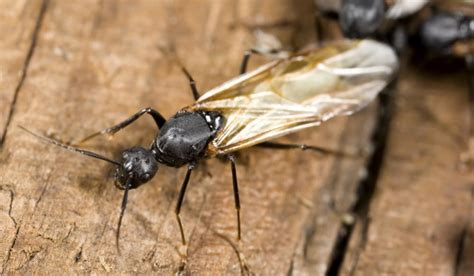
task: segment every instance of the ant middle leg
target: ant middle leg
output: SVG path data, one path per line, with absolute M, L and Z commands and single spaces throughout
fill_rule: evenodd
M 162 115 L 157 111 L 151 108 L 144 108 L 120 123 L 108 128 L 102 130 L 98 132 L 94 133 L 79 141 L 79 144 L 85 143 L 87 141 L 100 135 L 108 134 L 109 135 L 113 135 L 122 129 L 128 126 L 142 116 L 142 115 L 147 114 L 151 116 L 154 120 L 158 128 L 160 128 L 164 125 L 166 121 Z
M 240 67 L 240 75 L 245 74 L 247 70 L 247 66 L 250 58 L 252 54 L 258 54 L 260 53 L 256 50 L 251 48 L 251 49 L 245 51 L 244 54 Z
M 200 95 L 197 89 L 195 80 L 194 80 L 189 72 L 184 66 L 180 64 L 181 69 L 188 79 L 189 80 L 189 84 L 191 88 L 193 94 L 194 100 L 198 100 L 200 96 Z
M 193 164 L 189 164 L 187 172 L 185 178 L 181 187 L 175 211 L 176 217 L 179 227 L 181 235 L 181 238 L 183 246 L 187 245 L 185 236 L 184 231 L 183 225 L 181 220 L 180 213 L 186 190 L 191 174 L 192 170 L 193 170 L 195 165 Z
M 266 51 L 259 50 L 252 48 L 248 49 L 244 53 L 240 67 L 239 74 L 241 75 L 247 72 L 247 67 L 251 56 L 256 54 L 259 55 L 274 59 L 279 58 L 279 57 L 275 56 L 279 53 L 288 53 L 288 52 L 281 49 L 269 49 Z
M 251 56 L 256 54 L 259 55 L 270 57 L 273 57 L 271 56 L 280 52 L 284 52 L 284 51 L 276 49 L 273 49 L 267 52 L 268 51 L 261 51 L 251 48 L 247 50 L 244 53 L 240 67 L 240 75 L 241 75 L 247 72 L 247 67 Z

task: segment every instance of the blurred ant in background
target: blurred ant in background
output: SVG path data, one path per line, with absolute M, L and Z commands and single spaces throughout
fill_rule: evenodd
M 474 2 L 466 0 L 445 0 L 432 2 L 430 15 L 424 17 L 419 27 L 415 42 L 416 50 L 422 52 L 422 56 L 426 59 L 437 59 L 444 63 L 448 60 L 463 59 L 465 64 L 469 83 L 469 121 L 469 132 L 468 151 L 461 156 L 462 166 L 471 166 L 474 159 L 474 58 L 473 54 L 474 46 Z
M 472 53 L 474 49 L 474 1 L 465 0 L 340 0 L 332 1 L 314 0 L 320 14 L 316 22 L 320 39 L 323 32 L 321 18 L 336 20 L 343 35 L 350 38 L 373 38 L 388 43 L 401 55 L 410 47 L 413 51 L 416 62 L 420 61 L 427 62 L 437 61 L 442 62 L 444 66 L 430 66 L 430 68 L 443 68 L 447 63 L 457 59 L 463 59 L 468 76 L 469 84 L 469 91 L 470 113 L 468 152 L 461 156 L 462 163 L 466 165 L 472 163 L 474 158 L 474 57 Z M 459 64 L 454 65 L 459 69 Z
M 417 38 L 417 46 L 430 54 L 448 56 L 465 57 L 469 56 L 473 45 L 472 39 L 474 35 L 474 2 L 463 0 L 453 0 L 449 1 L 435 1 L 431 7 L 431 13 L 425 17 L 420 25 Z
M 338 21 L 341 32 L 345 37 L 352 38 L 373 38 L 387 43 L 391 45 L 400 53 L 406 48 L 410 28 L 411 20 L 430 0 L 339 0 L 333 1 L 315 0 L 316 6 L 320 13 L 317 23 L 317 27 L 320 34 L 322 30 L 320 18 L 330 18 Z

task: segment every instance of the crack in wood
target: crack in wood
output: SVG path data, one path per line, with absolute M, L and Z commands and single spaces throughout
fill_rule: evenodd
M 28 68 L 36 46 L 38 34 L 46 11 L 49 0 L 43 0 L 35 25 L 30 46 L 25 60 L 21 72 L 21 76 L 19 81 L 14 91 L 14 95 L 9 113 L 7 117 L 6 125 L 5 130 L 0 139 L 0 150 L 2 150 L 8 130 L 10 124 L 15 110 L 15 106 L 18 98 L 19 92 L 23 85 L 27 75 Z M 12 211 L 14 195 L 13 191 L 10 190 L 10 202 L 8 214 L 10 218 L 13 222 L 15 227 L 15 234 L 11 244 L 8 250 L 7 255 L 4 262 L 1 270 L 0 275 L 4 275 L 9 261 L 11 257 L 12 252 L 17 240 L 21 226 L 19 226 L 16 220 L 12 216 Z
M 22 250 L 21 253 L 24 253 L 26 258 L 26 260 L 15 268 L 15 271 L 18 271 L 22 269 L 30 263 L 37 255 L 39 253 L 44 250 L 41 247 L 40 249 L 32 250 Z
M 7 265 L 11 257 L 11 254 L 14 247 L 16 243 L 19 232 L 21 227 L 19 225 L 16 229 L 14 237 L 10 246 L 8 250 L 7 255 L 4 262 L 2 268 L 2 272 L 1 270 L 0 275 L 4 275 L 6 270 Z
M 230 245 L 233 250 L 235 253 L 239 261 L 240 271 L 241 271 L 241 275 L 253 275 L 253 274 L 250 269 L 245 260 L 245 257 L 239 248 L 240 246 L 241 248 L 240 244 L 238 245 L 234 244 L 229 237 L 225 236 L 225 235 L 218 232 L 211 228 L 210 229 L 214 234 L 215 235 L 223 240 Z
M 461 230 L 459 236 L 457 248 L 455 256 L 454 269 L 454 275 L 459 275 L 460 268 L 463 263 L 463 255 L 465 250 L 466 242 L 471 224 L 472 218 L 473 220 L 472 216 L 469 216 L 464 226 Z M 471 196 L 470 205 L 470 210 L 474 210 L 474 186 L 472 186 L 470 192 Z
M 10 196 L 10 200 L 8 214 L 9 217 L 12 221 L 14 225 L 15 231 L 14 237 L 8 249 L 7 254 L 2 266 L 2 270 L 0 271 L 0 275 L 4 275 L 5 273 L 6 267 L 10 259 L 13 248 L 14 247 L 19 233 L 20 227 L 17 222 L 15 218 L 12 215 L 13 203 L 15 194 L 14 193 L 12 189 L 7 186 L 0 186 L 0 190 L 8 191 Z
M 290 264 L 288 270 L 286 274 L 287 276 L 291 276 L 293 275 L 294 263 L 295 259 L 293 258 L 295 257 L 291 258 Z
M 361 235 L 359 242 L 356 249 L 355 250 L 355 254 L 354 260 L 349 270 L 349 275 L 354 275 L 359 261 L 360 259 L 361 254 L 365 248 L 367 242 L 367 238 L 369 229 L 370 221 L 370 217 L 367 217 L 363 219 L 363 221 Z
M 50 180 L 50 176 L 52 175 L 49 175 L 46 181 L 46 183 L 43 187 L 39 196 L 34 205 L 32 214 L 34 214 L 39 204 L 42 200 L 43 197 L 46 192 L 46 191 L 49 186 Z
M 375 145 L 375 149 L 366 167 L 368 172 L 368 177 L 362 180 L 359 186 L 359 190 L 357 198 L 351 211 L 364 221 L 367 221 L 367 217 L 370 209 L 370 205 L 377 183 L 381 169 L 383 160 L 385 153 L 386 142 L 388 137 L 394 101 L 393 96 L 396 89 L 397 79 L 395 79 L 390 86 L 385 89 L 386 93 L 381 93 L 380 98 L 381 107 L 379 110 L 379 115 L 372 139 Z M 356 224 L 343 224 L 340 229 L 326 274 L 327 275 L 338 275 L 343 264 L 348 245 L 353 231 Z M 356 252 L 356 261 L 363 250 Z M 361 240 L 366 239 L 362 236 Z
M 316 233 L 316 216 L 312 216 L 311 223 L 305 230 L 305 240 L 303 246 L 303 257 L 306 261 L 308 258 L 308 252 L 310 244 L 310 242 Z M 292 265 L 293 263 L 294 259 L 293 261 L 292 259 Z
M 14 191 L 9 188 L 5 189 L 9 192 L 10 196 L 10 201 L 9 206 L 8 215 L 14 224 L 15 228 L 17 228 L 17 223 L 16 219 L 12 216 L 12 212 L 14 196 Z M 4 187 L 0 187 L 0 190 L 4 190 Z
M 35 50 L 38 36 L 48 4 L 49 4 L 49 0 L 44 0 L 41 5 L 40 11 L 36 20 L 35 26 L 34 30 L 32 34 L 31 43 L 21 70 L 21 75 L 17 85 L 15 88 L 12 101 L 10 110 L 7 116 L 7 118 L 4 132 L 0 138 L 0 150 L 2 150 L 5 143 L 6 136 L 8 132 L 8 129 L 11 123 L 15 110 L 16 103 L 18 98 L 19 92 L 23 86 L 24 83 L 27 76 L 27 72 L 30 64 L 30 62 Z
M 454 269 L 454 275 L 458 275 L 459 273 L 459 269 L 462 262 L 464 249 L 468 231 L 469 222 L 467 222 L 461 230 L 459 236 L 457 248 L 455 256 Z

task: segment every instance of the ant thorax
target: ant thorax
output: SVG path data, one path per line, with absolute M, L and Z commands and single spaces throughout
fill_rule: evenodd
M 222 117 L 216 112 L 195 112 L 181 111 L 167 121 L 165 125 L 160 130 L 160 132 L 153 144 L 152 149 L 158 162 L 174 167 L 179 167 L 183 165 L 195 162 L 202 158 L 205 155 L 208 143 L 214 138 L 216 133 L 220 128 L 223 121 Z

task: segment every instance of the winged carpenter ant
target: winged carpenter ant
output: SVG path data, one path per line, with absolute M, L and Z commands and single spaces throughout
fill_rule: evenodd
M 390 43 L 399 52 L 403 51 L 408 43 L 409 31 L 411 23 L 409 19 L 429 3 L 429 0 L 341 0 L 333 1 L 315 0 L 316 5 L 321 13 L 324 17 L 338 19 L 340 28 L 345 37 L 352 38 L 373 38 Z M 318 25 L 322 24 L 318 21 Z
M 421 49 L 423 49 L 425 56 L 439 58 L 463 58 L 468 75 L 469 87 L 470 117 L 470 124 L 469 128 L 470 138 L 468 144 L 468 151 L 461 156 L 462 163 L 472 165 L 474 158 L 474 2 L 466 0 L 447 0 L 435 2 L 432 8 L 432 12 L 422 23 L 418 32 L 417 41 Z
M 461 57 L 465 57 L 471 53 L 474 46 L 472 40 L 474 37 L 474 3 L 464 0 L 452 0 L 435 3 L 433 6 L 432 13 L 423 21 L 419 29 L 419 35 L 418 39 L 422 47 L 432 53 L 440 55 L 449 55 Z
M 197 163 L 204 159 L 214 157 L 225 157 L 230 163 L 237 221 L 237 239 L 241 240 L 240 204 L 236 166 L 236 159 L 232 154 L 241 149 L 256 145 L 266 147 L 287 149 L 298 148 L 326 152 L 323 148 L 312 146 L 273 143 L 267 141 L 303 129 L 316 126 L 329 119 L 341 115 L 349 115 L 368 105 L 391 80 L 398 67 L 398 60 L 393 50 L 387 45 L 370 40 L 347 40 L 332 43 L 320 48 L 290 55 L 286 58 L 276 59 L 250 72 L 245 72 L 251 51 L 246 53 L 242 62 L 240 75 L 199 96 L 195 82 L 187 70 L 183 67 L 196 102 L 188 107 L 183 108 L 167 120 L 157 111 L 151 108 L 145 108 L 118 124 L 88 136 L 83 142 L 99 135 L 107 134 L 112 135 L 133 123 L 144 114 L 150 115 L 154 120 L 159 130 L 150 148 L 134 147 L 124 150 L 120 160 L 116 161 L 98 154 L 65 144 L 27 131 L 41 139 L 69 150 L 112 163 L 116 168 L 115 178 L 117 187 L 124 192 L 116 235 L 116 243 L 119 248 L 120 228 L 126 207 L 128 192 L 150 181 L 158 171 L 159 165 L 174 167 L 187 166 L 187 171 L 180 190 L 175 211 L 181 237 L 182 244 L 187 245 L 180 213 L 187 186 Z

